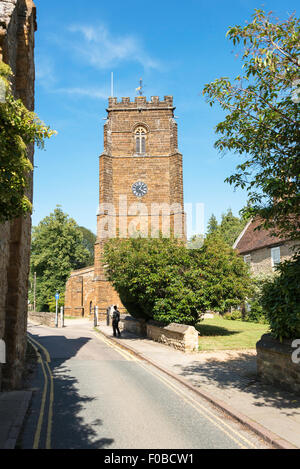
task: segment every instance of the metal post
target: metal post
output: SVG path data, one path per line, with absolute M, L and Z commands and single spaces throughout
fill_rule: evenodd
M 56 312 L 55 325 L 57 329 L 58 326 L 58 300 L 56 297 Z
M 62 305 L 60 312 L 61 310 L 61 326 L 63 329 L 64 325 L 64 308 Z
M 36 272 L 34 272 L 34 312 L 36 312 Z
M 94 308 L 94 327 L 97 327 L 98 323 L 97 325 L 97 316 L 96 305 Z

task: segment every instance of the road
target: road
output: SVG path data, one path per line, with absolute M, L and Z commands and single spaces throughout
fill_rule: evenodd
M 172 449 L 267 448 L 265 444 L 245 429 L 215 409 L 207 402 L 168 376 L 109 342 L 94 330 L 91 323 L 81 320 L 67 321 L 65 329 L 52 329 L 42 326 L 28 325 L 28 338 L 35 348 L 39 358 L 30 386 L 34 391 L 32 403 L 24 428 L 20 446 L 25 449 Z

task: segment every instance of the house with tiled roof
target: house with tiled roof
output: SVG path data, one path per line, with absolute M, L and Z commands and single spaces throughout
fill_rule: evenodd
M 260 230 L 255 229 L 262 223 L 258 220 L 251 220 L 245 227 L 233 246 L 244 259 L 244 261 L 249 265 L 253 275 L 266 274 L 270 274 L 274 272 L 276 265 L 283 261 L 290 259 L 294 253 L 293 249 L 297 242 L 272 236 L 269 230 L 262 229 Z

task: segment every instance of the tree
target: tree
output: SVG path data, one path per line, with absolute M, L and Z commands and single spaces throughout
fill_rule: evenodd
M 219 229 L 219 233 L 223 239 L 228 245 L 232 247 L 234 243 L 244 228 L 248 220 L 239 217 L 235 217 L 230 208 L 226 213 L 222 214 L 222 218 L 221 223 Z
M 213 214 L 208 223 L 207 237 L 217 234 L 223 239 L 225 243 L 232 247 L 234 243 L 244 228 L 247 222 L 246 218 L 235 217 L 233 214 L 231 209 L 228 209 L 227 212 L 222 214 L 222 219 L 219 225 L 216 218 Z
M 15 100 L 11 93 L 11 89 L 9 81 L 12 75 L 10 68 L 0 60 L 0 85 L 3 95 L 0 101 L 0 223 L 18 217 L 23 214 L 31 212 L 32 205 L 26 194 L 30 174 L 33 170 L 32 164 L 28 157 L 27 149 L 28 145 L 36 143 L 38 147 L 43 148 L 44 140 L 56 133 L 42 123 L 33 112 L 29 112 L 23 104 L 21 100 Z
M 104 257 L 107 268 L 107 277 L 118 293 L 123 304 L 132 316 L 158 320 L 167 325 L 172 322 L 195 325 L 199 319 L 199 315 L 210 309 L 215 309 L 222 312 L 233 305 L 239 305 L 249 293 L 251 282 L 247 267 L 235 251 L 225 244 L 221 238 L 211 238 L 205 241 L 203 248 L 199 249 L 189 249 L 181 242 L 171 239 L 112 239 L 105 244 Z
M 217 219 L 214 214 L 212 214 L 208 222 L 207 230 L 207 234 L 211 234 L 216 232 L 217 231 L 219 227 Z
M 56 290 L 58 290 L 63 300 L 66 282 L 72 270 L 83 268 L 87 265 L 90 257 L 90 252 L 83 246 L 83 235 L 75 221 L 66 214 L 57 206 L 53 213 L 43 219 L 37 227 L 33 227 L 31 251 L 31 284 L 34 272 L 37 274 L 37 290 L 36 294 L 37 310 L 44 311 L 48 310 Z M 32 290 L 29 296 L 32 302 Z
M 194 257 L 194 267 L 203 280 L 200 293 L 203 292 L 204 302 L 209 305 L 209 309 L 217 312 L 224 313 L 234 307 L 240 306 L 251 294 L 253 286 L 248 267 L 243 260 L 231 246 L 227 244 L 219 233 L 207 236 L 202 249 L 193 253 Z
M 78 229 L 80 230 L 83 236 L 83 246 L 89 251 L 90 255 L 88 262 L 89 265 L 94 265 L 94 247 L 96 240 L 96 236 L 93 232 L 88 229 L 84 227 L 79 227 Z
M 227 33 L 234 46 L 242 45 L 243 73 L 232 81 L 225 76 L 206 85 L 203 92 L 211 106 L 217 101 L 227 114 L 225 120 L 217 125 L 216 131 L 221 136 L 214 145 L 221 152 L 230 150 L 240 155 L 244 159 L 227 181 L 236 187 L 247 188 L 250 205 L 244 210 L 248 217 L 259 217 L 264 228 L 271 229 L 273 233 L 286 238 L 299 239 L 300 217 L 300 157 L 299 104 L 300 100 L 299 73 L 300 68 L 299 53 L 299 20 L 293 15 L 284 22 L 271 21 L 271 16 L 260 10 L 255 10 L 252 22 L 245 27 L 237 26 L 231 27 Z
M 300 275 L 300 255 L 277 266 L 277 270 L 279 275 L 275 275 L 273 279 L 267 281 L 263 287 L 261 302 L 269 322 L 272 335 L 281 342 L 285 339 L 298 339 L 300 336 L 300 285 L 299 281 Z

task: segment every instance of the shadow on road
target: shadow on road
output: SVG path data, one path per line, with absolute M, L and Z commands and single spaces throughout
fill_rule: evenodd
M 112 438 L 105 438 L 104 434 L 100 439 L 101 432 L 99 428 L 102 424 L 101 416 L 96 415 L 94 420 L 88 415 L 88 419 L 91 423 L 86 422 L 85 408 L 87 404 L 96 399 L 96 397 L 84 396 L 79 392 L 79 383 L 77 379 L 72 376 L 72 372 L 66 361 L 76 356 L 80 349 L 88 343 L 91 339 L 87 337 L 73 338 L 68 338 L 61 335 L 41 336 L 30 333 L 30 336 L 44 346 L 49 352 L 54 351 L 49 364 L 51 370 L 54 378 L 53 424 L 51 448 L 56 449 L 97 449 L 108 448 L 114 441 Z M 38 390 L 34 396 L 33 409 L 32 416 L 28 417 L 33 421 L 28 423 L 27 433 L 30 433 L 30 427 L 35 428 L 35 422 L 39 413 L 41 394 L 43 387 L 43 378 L 42 373 L 37 370 L 35 381 L 30 384 L 36 386 Z M 44 446 L 46 432 L 42 432 L 41 441 L 41 447 Z M 48 408 L 44 420 L 47 421 L 48 415 Z M 46 409 L 48 407 L 49 399 L 47 399 Z

